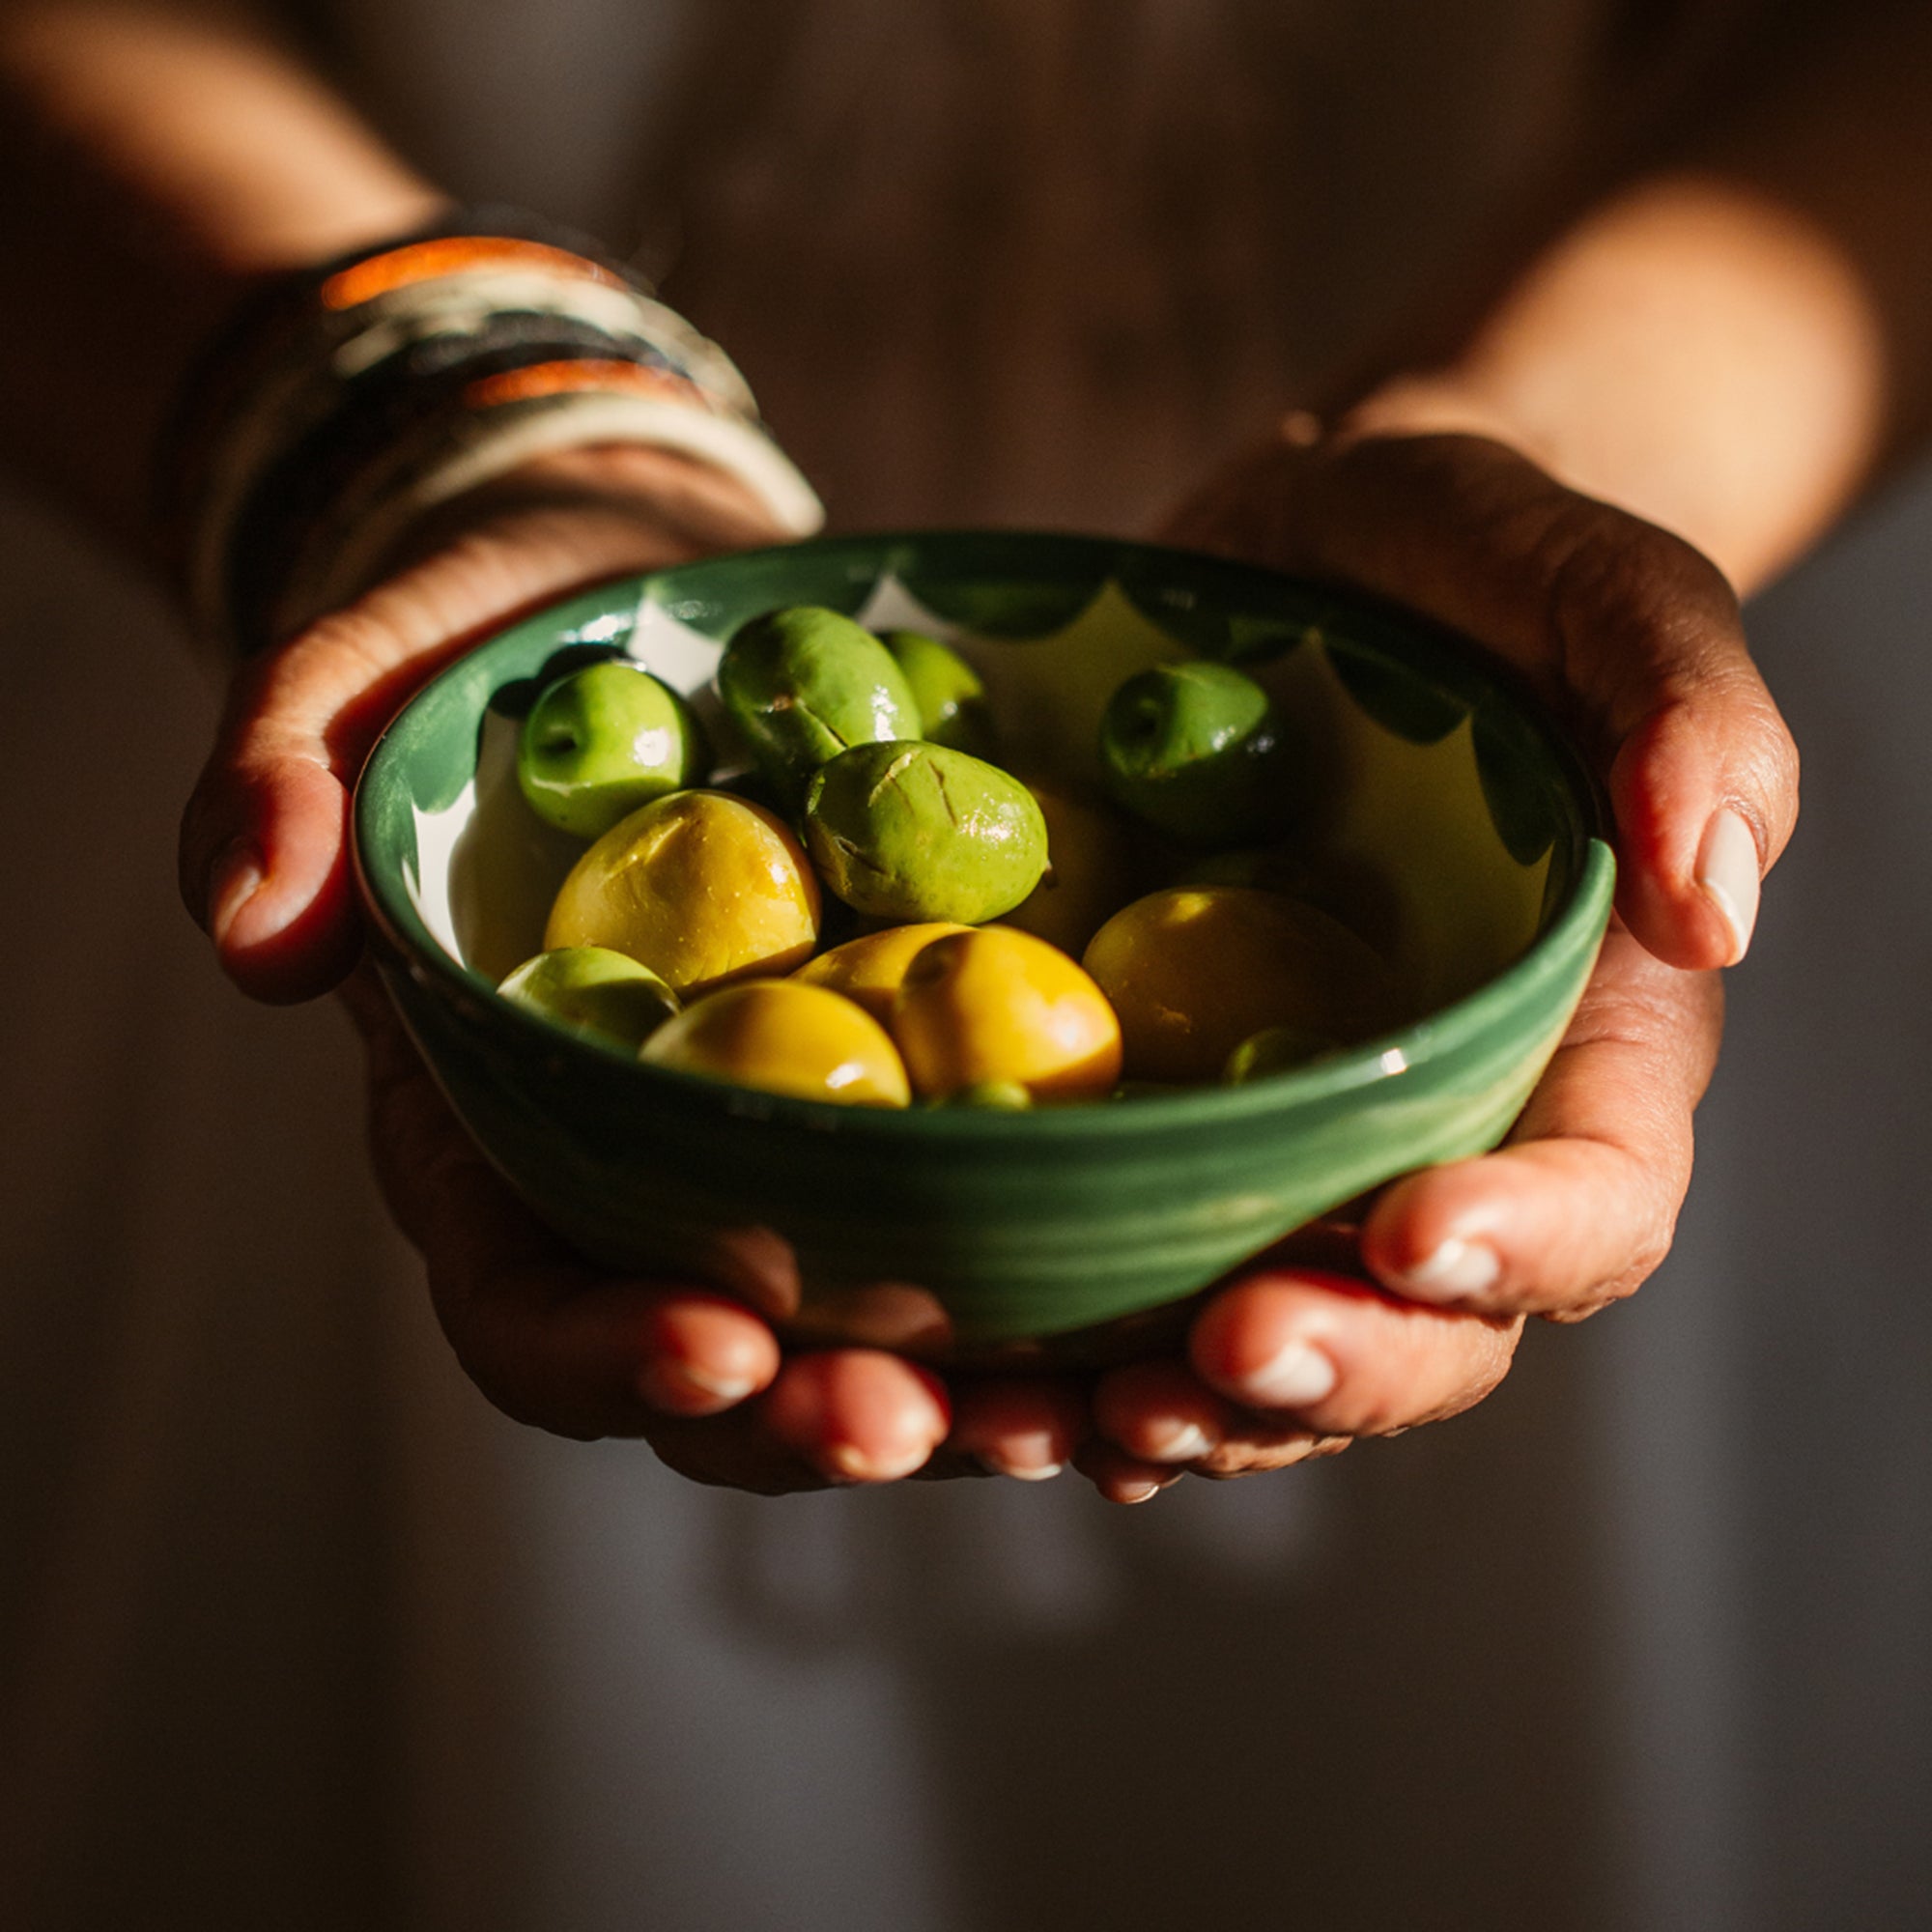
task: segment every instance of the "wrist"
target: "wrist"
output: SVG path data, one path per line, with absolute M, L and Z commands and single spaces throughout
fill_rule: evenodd
M 677 450 L 639 443 L 605 443 L 555 451 L 536 458 L 430 511 L 409 526 L 376 562 L 371 581 L 384 582 L 454 550 L 509 549 L 535 570 L 545 596 L 560 595 L 611 576 L 653 570 L 717 554 L 781 543 L 788 534 L 764 503 L 741 480 Z M 521 603 L 532 593 L 519 586 L 514 593 Z
M 453 211 L 430 228 L 270 282 L 206 356 L 166 465 L 163 485 L 189 606 L 201 627 L 244 650 L 291 635 L 382 581 L 395 559 L 538 496 L 572 497 L 607 515 L 616 501 L 639 527 L 665 524 L 684 550 L 810 534 L 823 516 L 814 494 L 764 429 L 750 390 L 724 354 L 660 302 L 633 273 L 587 243 L 508 210 Z
M 1349 412 L 1362 434 L 1463 432 L 1488 436 L 1530 457 L 1565 485 L 1671 530 L 1710 556 L 1743 591 L 1755 589 L 1804 551 L 1853 500 L 1883 453 L 1883 355 L 1868 293 L 1834 239 L 1794 210 L 1741 184 L 1686 172 L 1640 181 L 1600 206 L 1535 261 L 1448 362 L 1386 382 Z

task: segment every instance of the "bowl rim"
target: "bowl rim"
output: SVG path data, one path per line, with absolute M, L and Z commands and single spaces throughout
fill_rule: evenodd
M 555 599 L 489 634 L 432 677 L 394 714 L 374 743 L 357 779 L 351 813 L 351 853 L 356 889 L 374 935 L 419 983 L 509 1028 L 531 1047 L 604 1077 L 627 1068 L 639 1098 L 676 1099 L 701 1112 L 887 1140 L 984 1142 L 1018 1136 L 1110 1142 L 1144 1131 L 1236 1123 L 1313 1106 L 1446 1058 L 1489 1030 L 1542 981 L 1567 974 L 1580 946 L 1600 944 L 1614 890 L 1616 861 L 1605 835 L 1608 813 L 1598 782 L 1520 674 L 1461 633 L 1373 594 L 1208 554 L 1118 538 L 1049 530 L 944 528 L 840 535 L 724 554 L 605 581 Z M 1319 599 L 1380 631 L 1399 629 L 1406 652 L 1420 648 L 1431 669 L 1502 698 L 1564 778 L 1582 849 L 1566 901 L 1521 956 L 1459 999 L 1389 1032 L 1308 1065 L 1237 1085 L 1206 1085 L 1117 1104 L 1076 1103 L 1013 1112 L 933 1106 L 857 1106 L 772 1093 L 652 1065 L 535 1014 L 501 996 L 487 978 L 452 958 L 428 929 L 398 877 L 380 877 L 368 860 L 380 792 L 404 783 L 397 766 L 434 694 L 469 674 L 492 651 L 507 651 L 532 628 L 554 631 L 559 614 L 582 606 L 587 614 L 640 609 L 648 596 L 672 609 L 688 577 L 810 554 L 876 563 L 878 578 L 895 569 L 895 554 L 918 550 L 967 558 L 1047 548 L 1114 563 L 1134 557 Z M 1100 568 L 1095 582 L 1118 578 L 1118 569 Z

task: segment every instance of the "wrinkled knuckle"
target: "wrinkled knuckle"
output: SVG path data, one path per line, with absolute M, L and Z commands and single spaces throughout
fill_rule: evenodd
M 347 606 L 319 618 L 275 653 L 265 673 L 262 700 L 301 689 L 320 668 L 352 668 L 376 675 L 387 670 L 393 652 L 393 629 L 366 604 Z

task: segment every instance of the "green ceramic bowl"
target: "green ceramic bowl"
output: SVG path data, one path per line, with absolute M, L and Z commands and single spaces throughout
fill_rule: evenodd
M 1302 1224 L 1403 1171 L 1488 1149 L 1507 1130 L 1559 1038 L 1593 965 L 1609 912 L 1614 866 L 1585 773 L 1520 695 L 1466 644 L 1391 609 L 1219 560 L 1098 540 L 990 532 L 843 539 L 729 557 L 597 588 L 514 626 L 450 668 L 403 710 L 370 758 L 355 804 L 356 867 L 384 974 L 400 1012 L 475 1141 L 542 1216 L 589 1258 L 616 1269 L 711 1281 L 742 1292 L 803 1334 L 881 1341 L 936 1353 L 1080 1352 L 1097 1334 L 1129 1332 Z M 766 1094 L 646 1066 L 523 1012 L 492 990 L 503 973 L 536 949 L 549 898 L 579 847 L 533 822 L 514 782 L 516 723 L 544 683 L 586 658 L 626 652 L 676 686 L 723 731 L 711 679 L 722 641 L 747 616 L 793 602 L 832 605 L 873 624 L 924 628 L 952 639 L 982 668 L 1011 763 L 1091 774 L 1100 708 L 1123 676 L 1190 654 L 1230 659 L 1265 680 L 1320 749 L 1321 805 L 1311 836 L 1340 875 L 1368 880 L 1384 946 L 1411 987 L 1415 1023 L 1332 1059 L 1249 1084 L 1023 1114 L 848 1108 Z

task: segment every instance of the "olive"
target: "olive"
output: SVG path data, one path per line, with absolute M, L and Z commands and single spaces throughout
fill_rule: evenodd
M 1100 725 L 1100 755 L 1108 791 L 1122 806 L 1156 828 L 1199 844 L 1230 843 L 1255 838 L 1293 817 L 1300 791 L 1297 748 L 1271 700 L 1257 681 L 1231 667 L 1205 660 L 1146 669 L 1123 682 L 1109 701 Z
M 852 746 L 921 736 L 919 704 L 894 657 L 874 636 L 836 611 L 795 606 L 751 619 L 731 637 L 718 667 L 721 698 L 763 772 L 789 810 L 798 805 L 815 770 Z
M 1122 1061 L 1120 1025 L 1101 990 L 1079 965 L 1044 941 L 1016 930 L 997 926 L 937 938 L 919 952 L 906 972 L 893 1009 L 892 1028 L 917 1093 L 937 1099 L 998 1084 L 1018 1085 L 1035 1100 L 1096 1098 L 1108 1094 L 1119 1078 Z
M 1364 1038 L 1395 1023 L 1394 1002 L 1387 971 L 1372 948 L 1326 914 L 1277 894 L 1248 887 L 1172 888 L 1136 900 L 1107 923 L 1088 947 L 1084 963 L 1120 1016 L 1127 1072 L 1136 1080 L 1216 1082 L 1235 1049 L 1264 1029 L 1291 1027 L 1339 1045 Z
M 920 951 L 939 937 L 972 929 L 956 923 L 932 922 L 898 925 L 858 937 L 818 955 L 791 976 L 797 981 L 824 986 L 857 1002 L 875 1018 L 886 1024 L 906 970 Z
M 899 667 L 914 696 L 921 721 L 921 736 L 930 742 L 984 758 L 993 754 L 995 732 L 983 682 L 972 666 L 948 645 L 924 634 L 905 629 L 881 632 L 880 639 Z
M 859 912 L 897 922 L 947 921 L 972 924 L 996 918 L 1023 901 L 1037 884 L 1047 863 L 1047 834 L 1040 809 L 1024 785 L 1000 769 L 966 753 L 918 741 L 855 746 L 819 769 L 808 792 L 804 820 L 807 842 L 829 889 Z
M 1030 1111 L 1033 1105 L 1032 1094 L 1022 1083 L 1009 1080 L 989 1080 L 960 1088 L 935 1103 L 947 1107 L 972 1110 L 1015 1112 Z
M 1363 855 L 1276 846 L 1268 849 L 1244 848 L 1196 856 L 1170 883 L 1180 885 L 1247 885 L 1288 895 L 1327 913 L 1368 942 L 1384 959 L 1393 960 L 1399 954 L 1406 923 L 1401 891 L 1387 867 Z
M 1340 1043 L 1331 1037 L 1294 1025 L 1278 1025 L 1263 1030 L 1238 1045 L 1230 1056 L 1222 1076 L 1227 1084 L 1239 1084 L 1307 1065 L 1337 1051 Z
M 651 1036 L 639 1055 L 644 1062 L 764 1091 L 847 1104 L 903 1107 L 911 1100 L 906 1074 L 895 1045 L 882 1027 L 852 1001 L 824 988 L 787 980 L 762 980 L 720 989 L 697 1001 Z
M 599 945 L 626 953 L 660 975 L 681 997 L 689 997 L 738 979 L 785 974 L 811 955 L 819 928 L 820 899 L 817 882 L 796 838 L 777 816 L 744 800 L 709 790 L 681 792 L 650 804 L 618 823 L 583 853 L 556 895 L 546 931 L 546 949 Z
M 1033 933 L 1077 957 L 1098 927 L 1135 895 L 1130 827 L 1111 807 L 1090 803 L 1071 792 L 1030 780 L 1029 787 L 1043 815 L 1051 861 L 1034 891 L 1020 905 L 1002 917 L 1004 923 Z
M 596 838 L 625 815 L 657 798 L 702 781 L 709 770 L 711 753 L 702 725 L 680 696 L 637 665 L 617 658 L 584 667 L 546 687 L 520 731 L 517 767 L 520 789 L 533 810 L 548 823 L 585 839 Z
M 599 947 L 574 947 L 542 952 L 515 969 L 499 985 L 498 993 L 526 1009 L 633 1051 L 680 1007 L 675 994 L 660 976 L 624 953 Z

